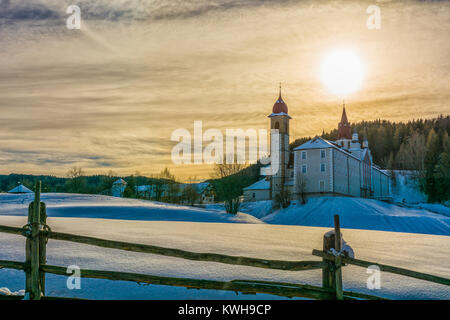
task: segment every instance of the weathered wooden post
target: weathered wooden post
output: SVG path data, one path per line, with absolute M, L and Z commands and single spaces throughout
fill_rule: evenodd
M 40 232 L 39 239 L 39 266 L 46 264 L 46 245 L 48 241 L 48 239 L 45 232 Z M 45 203 L 41 202 L 40 205 L 40 220 L 41 226 L 45 227 L 47 224 L 47 220 L 46 207 Z M 40 285 L 41 295 L 45 297 L 45 272 L 41 271 L 40 272 Z
M 321 260 L 326 264 L 322 269 L 322 284 L 323 288 L 328 289 L 335 291 L 335 273 L 334 262 L 324 258 Z M 328 231 L 323 238 L 323 251 L 328 253 L 334 247 L 335 243 L 334 237 L 335 238 L 334 234 Z
M 35 300 L 40 300 L 41 294 L 40 283 L 39 260 L 40 259 L 39 252 L 39 245 L 40 223 L 40 200 L 41 182 L 37 181 L 35 189 L 35 197 L 33 205 L 31 224 L 31 236 L 30 261 L 31 265 L 30 276 L 30 299 Z
M 335 278 L 336 298 L 338 300 L 343 300 L 342 274 L 342 259 L 340 255 L 338 255 L 335 259 L 335 267 L 336 269 L 335 274 Z M 335 215 L 334 217 L 335 233 L 335 250 L 340 253 L 342 246 L 342 239 L 340 230 L 340 226 L 339 215 Z

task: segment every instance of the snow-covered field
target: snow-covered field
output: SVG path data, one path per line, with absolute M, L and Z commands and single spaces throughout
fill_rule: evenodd
M 178 205 L 162 203 L 151 201 L 121 198 L 108 196 L 96 195 L 52 193 L 45 193 L 41 195 L 41 201 L 45 202 L 47 207 L 47 216 L 53 217 L 105 218 L 110 219 L 174 221 L 213 222 L 254 223 L 262 223 L 259 220 L 248 214 L 240 213 L 234 216 L 228 215 L 222 210 L 207 209 Z M 29 204 L 34 198 L 34 194 L 0 194 L 0 215 L 17 215 L 22 216 L 27 215 L 27 209 Z
M 445 215 L 418 208 L 407 208 L 371 199 L 340 197 L 321 197 L 308 199 L 306 205 L 292 205 L 286 209 L 277 211 L 261 219 L 262 221 L 272 224 L 295 225 L 329 227 L 333 227 L 333 217 L 336 213 L 340 215 L 341 226 L 345 228 L 405 232 L 444 235 L 450 236 L 450 217 Z
M 43 194 L 42 198 L 48 208 L 48 224 L 56 231 L 92 236 L 103 238 L 170 247 L 199 252 L 211 252 L 271 259 L 290 260 L 319 260 L 310 254 L 313 248 L 321 249 L 323 234 L 331 228 L 333 213 L 340 213 L 344 238 L 354 249 L 356 258 L 383 263 L 450 278 L 450 257 L 449 217 L 417 209 L 401 208 L 373 200 L 346 198 L 336 198 L 311 201 L 305 206 L 295 206 L 259 219 L 243 213 L 234 218 L 227 215 L 219 207 L 204 209 L 101 196 L 54 194 Z M 148 254 L 136 253 L 59 241 L 50 240 L 47 246 L 48 263 L 61 266 L 77 265 L 86 268 L 144 273 L 155 275 L 223 280 L 248 279 L 302 283 L 321 285 L 321 270 L 292 272 L 237 266 L 208 262 L 199 262 Z M 190 290 L 176 287 L 139 285 L 131 282 L 94 279 L 82 279 L 80 290 L 69 290 L 66 286 L 66 276 L 47 275 L 47 295 L 103 299 L 271 299 L 278 297 L 269 295 L 245 295 L 213 290 Z M 369 290 L 366 286 L 368 275 L 365 268 L 346 266 L 343 271 L 344 289 L 399 299 L 450 299 L 449 287 L 386 273 L 381 274 L 381 290 Z M 27 207 L 33 196 L 0 194 L 0 225 L 21 226 L 26 223 Z M 18 236 L 0 233 L 0 259 L 23 261 L 25 238 Z M 24 272 L 2 269 L 0 275 L 0 292 L 17 292 L 24 288 Z M 308 227 L 293 225 L 272 225 L 268 223 L 300 224 L 299 214 L 305 221 L 328 227 Z M 375 227 L 407 232 L 431 233 L 444 235 L 358 230 Z M 256 208 L 263 209 L 265 204 L 252 204 Z

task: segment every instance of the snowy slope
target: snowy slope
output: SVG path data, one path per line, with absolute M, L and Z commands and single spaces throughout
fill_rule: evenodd
M 261 221 L 250 215 L 242 213 L 235 215 L 230 215 L 222 211 L 199 208 L 141 200 L 120 198 L 108 196 L 54 193 L 45 193 L 41 195 L 41 201 L 45 202 L 47 207 L 47 215 L 50 217 L 71 217 L 140 220 L 211 222 L 252 223 L 262 223 Z M 0 215 L 16 215 L 23 216 L 27 215 L 28 204 L 34 199 L 34 194 L 0 194 Z
M 199 252 L 209 252 L 284 260 L 320 260 L 310 254 L 313 248 L 322 248 L 322 236 L 330 229 L 322 228 L 257 224 L 203 223 L 163 221 L 132 221 L 101 219 L 59 218 L 51 217 L 48 222 L 55 231 L 170 247 Z M 83 268 L 136 272 L 156 275 L 220 280 L 247 279 L 301 283 L 321 285 L 321 270 L 293 272 L 235 266 L 217 263 L 192 261 L 155 255 L 136 253 L 59 241 L 50 240 L 47 247 L 48 263 L 61 266 L 77 265 Z M 401 233 L 343 229 L 344 239 L 354 248 L 356 258 L 388 264 L 450 278 L 450 237 Z M 277 298 L 269 295 L 246 295 L 210 290 L 189 290 L 182 288 L 152 285 L 140 285 L 130 282 L 93 279 L 81 279 L 81 290 L 67 290 L 66 285 L 67 277 L 47 275 L 47 295 L 53 295 L 102 299 L 253 299 Z M 343 269 L 344 289 L 399 299 L 450 299 L 449 287 L 382 272 L 381 277 L 381 290 L 367 290 L 366 283 L 368 275 L 365 268 L 348 266 Z M 0 259 L 24 261 L 24 237 L 0 233 Z M 24 288 L 24 272 L 4 269 L 0 271 L 0 286 L 15 292 Z M 22 226 L 26 219 L 20 216 L 0 216 L 0 225 Z
M 332 227 L 333 217 L 336 213 L 340 215 L 341 226 L 345 228 L 378 230 L 389 231 L 419 233 L 442 235 L 450 235 L 450 217 L 421 209 L 407 208 L 375 200 L 369 199 L 342 197 L 322 197 L 318 198 L 310 198 L 305 205 L 292 205 L 284 210 L 280 210 L 261 219 L 265 222 L 271 224 L 296 225 L 326 227 Z

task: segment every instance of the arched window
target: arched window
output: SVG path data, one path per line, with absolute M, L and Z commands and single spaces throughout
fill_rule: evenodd
M 275 124 L 274 129 L 280 129 L 280 126 L 278 120 Z

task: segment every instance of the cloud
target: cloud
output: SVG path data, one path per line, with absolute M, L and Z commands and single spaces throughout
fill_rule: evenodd
M 288 104 L 291 117 L 291 140 L 335 128 L 340 116 L 341 100 L 325 90 L 317 76 L 317 70 L 324 53 L 338 46 L 349 46 L 359 53 L 367 66 L 367 75 L 361 90 L 348 99 L 348 115 L 351 122 L 381 118 L 399 121 L 448 113 L 448 84 L 450 44 L 448 40 L 450 5 L 444 2 L 381 2 L 382 28 L 376 31 L 366 29 L 366 9 L 369 2 L 349 1 L 263 1 L 251 0 L 205 1 L 150 1 L 116 0 L 78 1 L 82 14 L 82 30 L 69 30 L 65 27 L 66 9 L 72 1 L 52 0 L 0 1 L 3 22 L 0 33 L 0 170 L 5 173 L 16 171 L 64 174 L 71 165 L 79 165 L 91 172 L 107 167 L 119 173 L 128 174 L 136 170 L 146 173 L 158 172 L 167 165 L 181 174 L 207 176 L 208 167 L 174 167 L 170 161 L 170 152 L 174 142 L 170 141 L 172 130 L 185 128 L 192 132 L 194 120 L 202 120 L 204 129 L 249 128 L 268 128 L 268 116 L 278 93 L 278 83 L 283 82 L 283 97 Z M 3 18 L 20 16 L 24 19 Z

